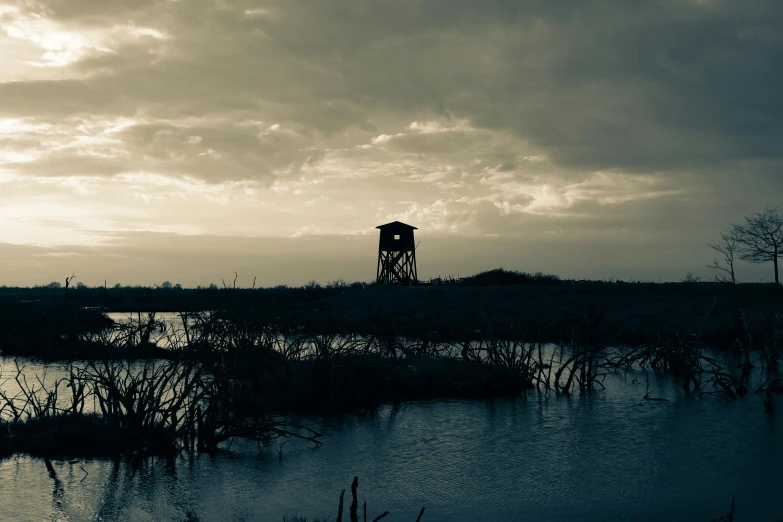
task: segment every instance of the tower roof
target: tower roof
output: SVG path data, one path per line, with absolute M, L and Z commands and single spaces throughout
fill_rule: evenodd
M 375 227 L 378 229 L 384 230 L 397 229 L 404 229 L 417 230 L 417 227 L 412 226 L 398 221 L 394 221 L 389 223 Z

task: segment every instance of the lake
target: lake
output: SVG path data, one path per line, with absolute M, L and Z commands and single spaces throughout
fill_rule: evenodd
M 367 500 L 370 519 L 389 509 L 388 521 L 414 521 L 421 506 L 427 506 L 422 521 L 610 521 L 711 520 L 729 511 L 732 495 L 737 497 L 736 521 L 782 521 L 783 420 L 779 414 L 765 414 L 760 396 L 753 394 L 733 402 L 718 396 L 695 397 L 687 394 L 669 378 L 650 375 L 650 395 L 671 399 L 667 402 L 645 401 L 644 374 L 608 376 L 605 390 L 572 399 L 534 394 L 524 398 L 487 401 L 446 401 L 409 404 L 392 416 L 389 408 L 381 408 L 374 417 L 296 418 L 324 433 L 323 448 L 292 442 L 284 447 L 281 461 L 276 448 L 258 450 L 254 445 L 235 442 L 228 452 L 175 459 L 54 461 L 58 482 L 50 477 L 42 460 L 19 455 L 0 462 L 0 520 L 27 521 L 55 520 L 182 521 L 277 521 L 295 512 L 308 517 L 335 517 L 339 494 L 358 474 L 360 501 Z M 0 358 L 5 378 L 14 366 L 13 358 Z M 27 363 L 26 374 L 40 373 L 45 366 Z M 49 380 L 60 371 L 58 365 L 49 365 Z

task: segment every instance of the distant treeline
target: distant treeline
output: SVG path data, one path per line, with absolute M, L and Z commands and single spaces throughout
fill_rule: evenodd
M 233 281 L 188 288 L 167 281 L 153 286 L 124 286 L 120 284 L 91 287 L 79 282 L 69 288 L 58 282 L 30 287 L 0 286 L 0 302 L 25 302 L 44 301 L 49 304 L 66 300 L 82 306 L 100 307 L 110 311 L 196 311 L 234 305 L 238 299 L 249 302 L 274 300 L 276 306 L 283 306 L 288 302 L 327 298 L 347 292 L 357 292 L 384 286 L 375 283 L 355 282 L 351 283 L 338 279 L 322 285 L 315 281 L 297 287 L 285 285 L 260 288 L 238 288 Z M 690 275 L 678 283 L 630 280 L 586 280 L 562 279 L 557 275 L 538 272 L 534 274 L 499 268 L 460 278 L 439 278 L 421 282 L 420 286 L 504 287 L 529 285 L 538 286 L 554 286 L 558 285 L 595 287 L 632 286 L 726 286 L 719 282 L 703 282 Z M 745 285 L 759 288 L 773 285 L 749 283 Z
M 68 289 L 54 285 L 29 288 L 0 288 L 0 353 L 40 355 L 65 352 L 87 355 L 91 348 L 78 340 L 83 332 L 99 332 L 112 322 L 104 314 L 114 312 L 229 312 L 240 310 L 281 332 L 419 337 L 435 334 L 442 339 L 465 341 L 481 337 L 512 338 L 520 331 L 534 328 L 545 342 L 559 342 L 564 334 L 563 322 L 591 308 L 606 314 L 601 327 L 614 344 L 632 345 L 656 339 L 659 335 L 680 332 L 698 332 L 714 346 L 731 346 L 738 336 L 738 310 L 748 315 L 753 331 L 763 328 L 763 318 L 769 314 L 783 316 L 783 301 L 773 285 L 755 284 L 740 285 L 697 282 L 666 283 L 562 280 L 554 276 L 497 269 L 440 284 L 404 287 L 335 281 L 323 286 L 313 282 L 300 287 L 234 288 L 233 283 L 190 289 L 164 284 L 153 287 L 89 287 L 77 285 Z

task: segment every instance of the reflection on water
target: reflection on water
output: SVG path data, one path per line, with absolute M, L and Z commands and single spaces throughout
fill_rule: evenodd
M 737 497 L 736 521 L 783 521 L 783 499 L 780 494 L 783 453 L 783 421 L 779 415 L 765 415 L 760 396 L 752 395 L 734 403 L 718 397 L 689 397 L 669 379 L 651 380 L 651 395 L 673 399 L 669 402 L 642 401 L 646 386 L 632 383 L 634 376 L 609 376 L 606 391 L 571 399 L 534 397 L 486 402 L 456 401 L 410 404 L 393 416 L 383 409 L 375 418 L 299 419 L 326 433 L 323 448 L 313 449 L 309 444 L 287 444 L 282 462 L 274 449 L 259 452 L 253 445 L 234 444 L 230 453 L 170 459 L 151 459 L 133 463 L 125 460 L 53 461 L 54 479 L 42 460 L 19 456 L 0 462 L 0 521 L 76 520 L 278 521 L 294 511 L 309 517 L 334 517 L 340 490 L 349 486 L 354 473 L 360 476 L 360 499 L 367 500 L 369 515 L 392 512 L 388 520 L 414 520 L 421 505 L 427 508 L 423 521 L 609 521 L 711 520 L 728 511 L 732 495 Z
M 152 315 L 155 321 L 165 325 L 165 328 L 152 330 L 149 341 L 163 348 L 178 347 L 183 345 L 184 338 L 183 321 L 183 315 L 176 312 L 157 312 Z M 108 318 L 115 322 L 118 325 L 131 325 L 138 327 L 147 323 L 150 319 L 150 314 L 146 313 L 116 312 L 106 313 Z M 192 325 L 192 320 L 188 318 L 188 326 Z

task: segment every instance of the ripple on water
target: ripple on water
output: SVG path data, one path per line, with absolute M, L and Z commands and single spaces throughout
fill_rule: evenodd
M 667 378 L 651 382 L 652 395 L 674 399 L 668 403 L 641 400 L 647 389 L 622 376 L 610 376 L 606 391 L 571 399 L 551 397 L 482 402 L 448 401 L 409 404 L 392 417 L 387 409 L 369 418 L 303 419 L 326 434 L 323 448 L 313 449 L 306 444 L 287 444 L 282 463 L 274 450 L 258 452 L 253 444 L 235 443 L 231 453 L 173 460 L 153 459 L 134 465 L 125 461 L 54 462 L 59 483 L 53 482 L 41 460 L 19 456 L 0 462 L 0 521 L 80 520 L 277 521 L 294 511 L 310 517 L 334 515 L 340 490 L 348 488 L 355 473 L 360 477 L 360 498 L 367 501 L 370 514 L 391 510 L 390 520 L 414 520 L 421 505 L 428 507 L 424 521 L 610 521 L 710 520 L 728 511 L 732 495 L 737 497 L 737 520 L 783 521 L 783 497 L 779 495 L 783 457 L 783 420 L 765 414 L 758 395 L 730 403 L 717 397 L 691 398 Z

